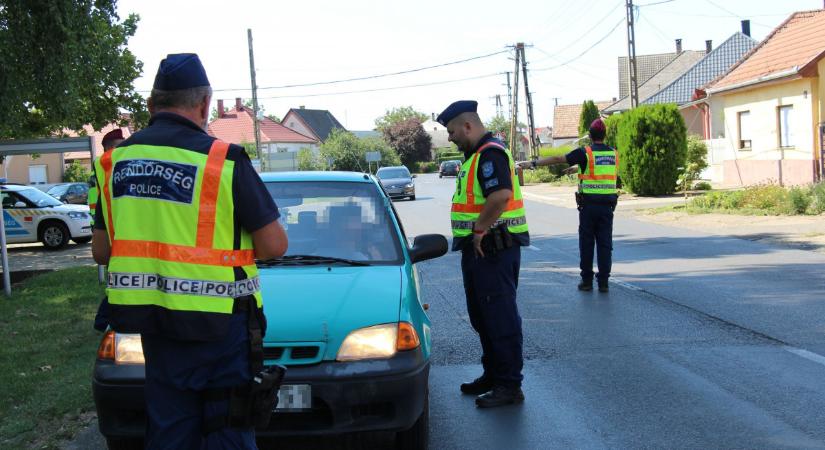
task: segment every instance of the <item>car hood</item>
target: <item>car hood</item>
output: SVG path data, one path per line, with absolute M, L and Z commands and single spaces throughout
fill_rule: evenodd
M 261 289 L 263 293 L 264 310 L 267 320 L 267 331 L 264 341 L 268 343 L 301 342 L 326 342 L 335 350 L 349 333 L 357 328 L 398 321 L 400 312 L 401 266 L 363 266 L 317 265 L 313 266 L 286 266 L 266 267 L 260 268 Z
M 385 186 L 390 185 L 399 185 L 403 184 L 404 185 L 408 184 L 412 182 L 412 178 L 388 178 L 386 179 L 380 179 L 381 183 Z
M 88 213 L 91 211 L 87 205 L 73 204 L 62 204 L 62 205 L 51 207 L 45 209 L 50 209 L 54 211 L 61 212 L 83 212 Z

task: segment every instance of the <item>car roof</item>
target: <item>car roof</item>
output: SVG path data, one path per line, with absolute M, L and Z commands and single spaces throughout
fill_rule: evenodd
M 371 183 L 370 175 L 365 173 L 344 171 L 295 171 L 291 172 L 267 172 L 259 174 L 263 182 L 283 182 L 306 181 L 328 182 L 332 181 L 355 182 Z
M 19 191 L 27 189 L 36 189 L 35 187 L 31 186 L 15 184 L 2 184 L 0 187 L 5 190 L 14 191 Z
M 379 171 L 387 169 L 401 169 L 408 170 L 406 166 L 401 165 L 399 166 L 388 166 L 382 167 L 378 169 Z

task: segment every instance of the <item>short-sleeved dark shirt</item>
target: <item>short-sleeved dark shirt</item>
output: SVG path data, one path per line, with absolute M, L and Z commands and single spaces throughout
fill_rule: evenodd
M 477 177 L 485 198 L 494 192 L 504 189 L 513 190 L 509 160 L 505 152 L 495 148 L 488 148 L 481 153 L 477 166 Z M 480 147 L 489 142 L 496 142 L 504 148 L 504 144 L 488 132 L 482 138 L 473 150 L 465 153 L 465 160 L 469 159 Z M 452 251 L 462 250 L 472 237 L 453 237 Z M 513 234 L 515 241 L 521 246 L 529 246 L 529 232 Z
M 565 155 L 566 160 L 569 165 L 578 165 L 579 169 L 579 173 L 583 173 L 588 164 L 587 154 L 585 148 L 579 147 Z M 619 196 L 615 194 L 584 194 L 585 203 L 586 202 L 601 204 L 616 204 Z M 604 144 L 596 143 L 591 146 L 592 151 L 610 151 L 614 149 Z
M 253 167 L 250 160 L 243 147 L 231 144 L 226 159 L 234 161 L 233 192 L 236 237 L 234 242 L 239 242 L 240 228 L 253 232 L 278 219 L 280 215 L 277 206 Z M 140 144 L 176 147 L 207 154 L 215 138 L 211 137 L 200 127 L 180 115 L 166 112 L 155 114 L 150 121 L 148 127 L 134 134 L 118 146 L 121 147 Z M 103 209 L 98 207 L 95 212 L 95 229 L 106 230 L 106 225 L 102 213 Z

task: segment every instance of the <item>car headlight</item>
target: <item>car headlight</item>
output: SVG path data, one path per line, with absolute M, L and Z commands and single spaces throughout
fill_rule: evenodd
M 142 364 L 145 362 L 142 348 L 141 338 L 139 334 L 119 334 L 109 329 L 105 334 L 99 347 L 97 355 L 99 359 L 113 360 L 118 364 Z
M 68 215 L 71 219 L 78 220 L 85 220 L 89 216 L 87 213 L 83 212 L 69 212 Z
M 354 361 L 366 359 L 373 359 L 388 358 L 394 355 L 397 351 L 412 350 L 420 345 L 419 339 L 412 325 L 406 322 L 400 322 L 373 326 L 359 329 L 352 332 L 347 336 L 339 349 L 336 361 Z
M 405 188 L 410 188 L 414 187 L 414 184 L 412 183 L 410 183 L 406 185 Z

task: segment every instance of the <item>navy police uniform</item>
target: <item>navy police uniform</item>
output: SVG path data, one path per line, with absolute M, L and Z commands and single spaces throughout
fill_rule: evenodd
M 471 325 L 478 334 L 481 342 L 483 374 L 473 384 L 483 387 L 479 390 L 465 390 L 464 384 L 461 389 L 466 393 L 482 394 L 496 386 L 519 389 L 522 383 L 523 353 L 522 320 L 519 313 L 516 301 L 521 255 L 520 247 L 530 245 L 529 232 L 512 234 L 514 246 L 480 258 L 474 253 L 472 235 L 465 237 L 453 237 L 452 250 L 462 252 L 461 265 L 467 308 Z M 496 191 L 513 188 L 508 156 L 500 149 L 489 147 L 480 155 L 477 167 L 477 178 L 485 198 Z M 444 127 L 454 118 L 464 112 L 476 112 L 476 102 L 464 101 L 454 103 L 437 118 Z M 503 143 L 487 132 L 471 151 L 465 151 L 465 160 L 471 157 L 480 147 L 489 142 L 495 142 L 504 147 Z M 459 179 L 466 178 L 466 174 L 459 174 Z
M 170 336 L 159 328 L 142 333 L 142 342 L 146 365 L 146 379 L 144 391 L 148 418 L 146 438 L 146 449 L 256 449 L 254 429 L 225 428 L 204 434 L 204 422 L 227 415 L 229 401 L 204 398 L 203 391 L 245 385 L 251 381 L 249 326 L 247 312 L 233 313 L 226 329 L 213 329 L 206 332 L 211 338 L 197 338 L 197 328 L 210 325 L 190 323 L 180 325 L 182 335 Z M 278 219 L 278 209 L 242 147 L 230 144 L 226 159 L 234 161 L 233 192 L 234 201 L 235 243 L 240 242 L 240 227 L 252 232 Z M 120 146 L 141 145 L 169 146 L 207 154 L 214 140 L 199 126 L 182 116 L 166 112 L 160 112 L 152 116 L 148 127 L 132 135 Z M 154 85 L 170 85 L 175 89 L 184 89 L 191 82 L 193 87 L 205 84 L 186 70 L 164 75 L 162 62 Z M 106 225 L 101 208 L 96 208 L 96 229 L 105 229 Z M 264 334 L 265 320 L 261 314 L 258 319 Z M 182 55 L 169 55 L 165 61 Z M 200 66 L 200 61 L 195 57 L 193 64 Z M 241 271 L 238 277 L 244 277 L 242 268 L 235 268 Z M 205 79 L 202 65 L 200 71 Z
M 617 204 L 618 194 L 582 194 L 582 204 L 579 208 L 579 241 L 581 278 L 584 285 L 592 284 L 594 276 L 593 268 L 594 252 L 594 244 L 596 248 L 598 273 L 595 275 L 599 285 L 604 289 L 607 285 L 611 270 L 612 262 L 612 238 L 614 211 Z M 586 149 L 578 148 L 565 155 L 566 160 L 569 165 L 579 165 L 580 171 L 588 165 Z M 612 151 L 612 148 L 602 143 L 596 143 L 591 146 L 593 151 Z

